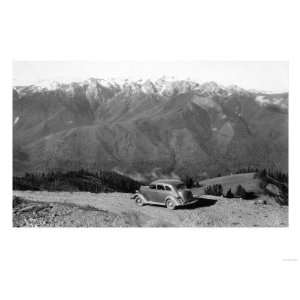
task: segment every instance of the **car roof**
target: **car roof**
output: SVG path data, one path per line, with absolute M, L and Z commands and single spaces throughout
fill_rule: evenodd
M 176 179 L 160 179 L 156 180 L 150 183 L 151 185 L 156 184 L 168 184 L 174 186 L 179 184 L 183 184 L 184 183 L 180 180 Z

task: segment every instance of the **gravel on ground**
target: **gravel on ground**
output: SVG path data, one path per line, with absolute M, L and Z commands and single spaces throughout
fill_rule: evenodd
M 18 227 L 28 226 L 63 227 L 172 227 L 288 227 L 288 207 L 279 205 L 271 198 L 263 196 L 258 200 L 229 199 L 220 197 L 218 200 L 199 199 L 197 203 L 186 207 L 182 207 L 175 210 L 168 210 L 166 207 L 145 205 L 141 207 L 137 206 L 131 198 L 132 194 L 120 193 L 101 193 L 97 194 L 86 192 L 57 192 L 35 191 L 13 191 L 13 196 L 24 200 L 14 207 L 13 214 L 13 226 Z

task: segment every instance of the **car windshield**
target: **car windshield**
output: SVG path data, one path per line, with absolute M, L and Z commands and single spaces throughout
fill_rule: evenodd
M 176 185 L 176 187 L 179 191 L 180 190 L 186 189 L 186 187 L 183 183 L 179 183 L 181 184 Z

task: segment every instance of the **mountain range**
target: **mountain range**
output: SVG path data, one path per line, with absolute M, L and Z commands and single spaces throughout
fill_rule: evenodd
M 199 83 L 195 81 L 162 77 L 156 80 L 110 80 L 92 78 L 79 82 L 44 82 L 39 84 L 13 87 L 13 170 L 16 175 L 28 172 L 48 172 L 52 170 L 60 170 L 65 171 L 83 169 L 94 171 L 99 169 L 112 170 L 139 179 L 167 176 L 190 176 L 203 177 L 232 172 L 237 169 L 251 166 L 257 168 L 272 168 L 288 171 L 288 93 L 274 93 L 244 89 L 234 85 L 225 87 L 214 82 Z

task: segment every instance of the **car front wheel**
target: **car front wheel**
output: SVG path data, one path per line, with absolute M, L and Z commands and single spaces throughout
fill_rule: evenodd
M 170 199 L 169 198 L 166 202 L 166 206 L 169 210 L 170 209 L 174 210 L 176 208 L 176 204 L 174 200 Z
M 141 206 L 145 205 L 144 204 L 144 202 L 142 198 L 138 196 L 137 196 L 135 200 L 136 205 Z

